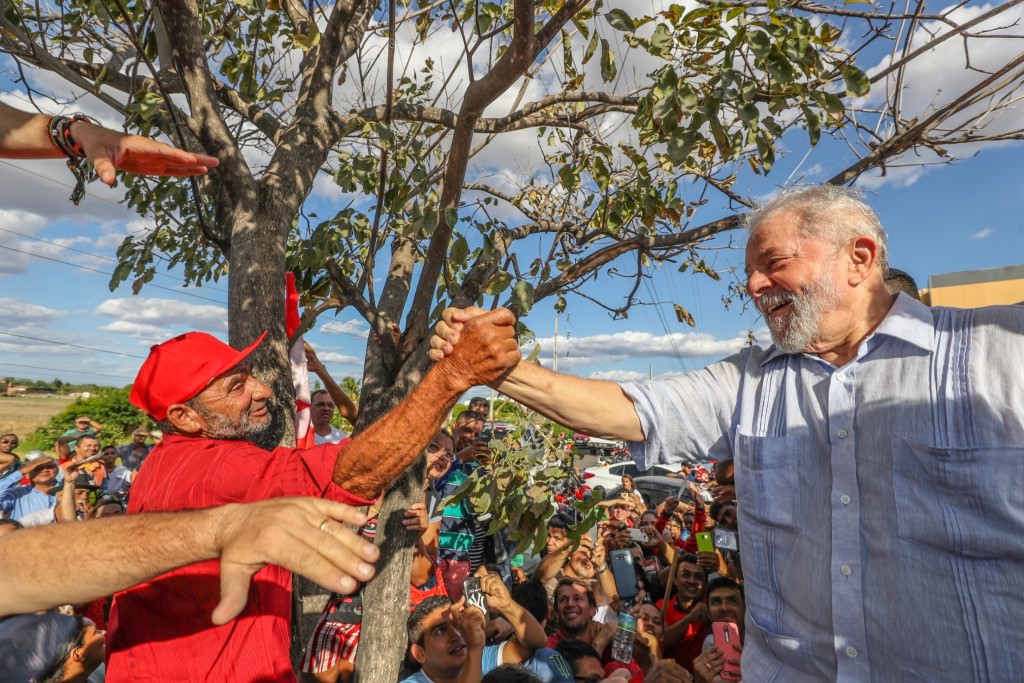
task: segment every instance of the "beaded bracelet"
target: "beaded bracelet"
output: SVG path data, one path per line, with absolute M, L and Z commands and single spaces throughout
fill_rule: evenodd
M 67 166 L 76 179 L 76 184 L 70 197 L 71 201 L 77 206 L 85 195 L 85 184 L 88 179 L 88 171 L 81 166 L 81 161 L 86 156 L 82 147 L 74 138 L 71 133 L 71 126 L 77 122 L 87 122 L 95 125 L 99 125 L 95 120 L 81 113 L 75 113 L 70 116 L 55 116 L 51 118 L 48 127 L 50 139 L 53 145 L 67 157 Z

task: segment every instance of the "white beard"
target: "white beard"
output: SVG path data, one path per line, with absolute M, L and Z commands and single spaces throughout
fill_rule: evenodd
M 798 294 L 784 291 L 772 291 L 762 296 L 758 302 L 758 307 L 767 322 L 774 343 L 782 352 L 795 353 L 805 351 L 817 337 L 823 315 L 839 304 L 839 291 L 831 277 L 831 270 L 826 263 L 820 278 L 807 288 Z M 791 302 L 791 310 L 787 315 L 770 318 L 766 311 L 783 302 Z

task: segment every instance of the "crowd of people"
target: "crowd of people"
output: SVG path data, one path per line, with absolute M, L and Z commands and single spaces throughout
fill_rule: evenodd
M 272 390 L 252 374 L 248 360 L 264 336 L 239 350 L 201 332 L 184 333 L 152 348 L 133 383 L 130 400 L 153 420 L 163 438 L 145 454 L 146 435 L 124 452 L 102 447 L 102 427 L 85 417 L 55 443 L 55 455 L 20 459 L 13 434 L 2 438 L 0 509 L 11 519 L 0 542 L 0 615 L 16 615 L 0 621 L 0 669 L 20 680 L 87 680 L 105 651 L 106 681 L 291 681 L 296 675 L 289 654 L 292 570 L 335 591 L 304 650 L 301 675 L 308 680 L 352 680 L 363 618 L 362 586 L 375 575 L 377 508 L 388 487 L 421 456 L 428 460 L 422 498 L 405 511 L 405 526 L 419 537 L 410 578 L 403 681 L 749 681 L 1023 680 L 1024 634 L 1011 621 L 1024 607 L 1024 557 L 1018 549 L 1024 517 L 1020 480 L 1024 438 L 1024 391 L 1014 363 L 1024 347 L 1024 308 L 1011 306 L 965 310 L 932 308 L 887 288 L 888 252 L 885 232 L 871 208 L 849 190 L 827 186 L 786 190 L 751 214 L 746 256 L 747 290 L 771 331 L 772 345 L 749 347 L 697 373 L 620 384 L 559 374 L 522 359 L 510 310 L 448 309 L 430 341 L 433 366 L 397 406 L 346 439 L 324 426 L 324 400 L 313 448 L 288 448 L 272 443 Z M 717 459 L 709 480 L 681 469 L 679 494 L 651 506 L 628 477 L 592 533 L 582 533 L 572 516 L 557 514 L 546 522 L 547 546 L 539 556 L 517 556 L 480 510 L 449 495 L 494 458 L 478 437 L 488 417 L 482 404 L 449 418 L 460 395 L 485 384 L 573 430 L 626 441 L 640 469 L 699 453 Z M 217 161 L 103 129 L 85 118 L 24 116 L 0 105 L 0 149 L 18 155 L 94 157 L 106 182 L 120 160 L 173 159 L 171 165 L 143 162 L 135 171 L 201 173 Z M 41 582 L 52 547 L 68 547 L 89 538 L 60 576 Z M 120 496 L 127 487 L 129 513 L 100 519 L 89 493 Z M 47 612 L 57 605 L 77 605 L 78 615 Z M 106 644 L 96 618 L 108 620 Z

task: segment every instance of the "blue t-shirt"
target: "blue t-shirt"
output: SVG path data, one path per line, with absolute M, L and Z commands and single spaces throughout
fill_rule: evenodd
M 575 679 L 573 671 L 567 660 L 555 650 L 548 648 L 539 648 L 532 657 L 522 663 L 524 667 L 538 675 L 544 683 L 574 683 Z
M 501 665 L 501 656 L 502 644 L 485 646 L 481 655 L 481 675 L 485 674 Z M 399 683 L 433 683 L 433 681 L 421 670 L 404 679 Z

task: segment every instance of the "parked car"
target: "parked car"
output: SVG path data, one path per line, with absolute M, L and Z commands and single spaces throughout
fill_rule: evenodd
M 671 496 L 679 496 L 682 501 L 687 502 L 691 500 L 691 494 L 689 490 L 689 481 L 681 478 L 657 475 L 649 476 L 635 476 L 634 481 L 636 488 L 643 496 L 648 507 L 652 509 Z M 605 487 L 605 500 L 619 497 L 622 491 L 621 481 L 611 488 Z M 595 486 L 590 479 L 586 481 L 589 485 Z
M 657 464 L 647 471 L 641 471 L 633 460 L 606 465 L 593 466 L 585 469 L 583 473 L 583 479 L 591 487 L 600 485 L 604 487 L 606 491 L 620 486 L 622 476 L 628 474 L 636 478 L 642 476 L 651 475 L 672 476 L 678 472 L 678 468 Z
M 590 453 L 610 456 L 614 458 L 629 454 L 625 442 L 601 438 L 602 437 L 593 437 L 583 433 L 575 433 L 573 439 L 576 449 L 581 453 Z

